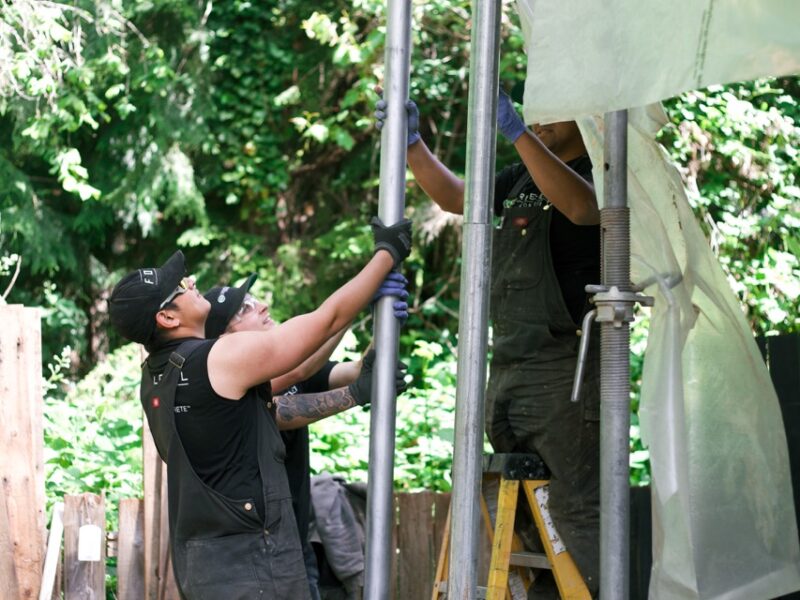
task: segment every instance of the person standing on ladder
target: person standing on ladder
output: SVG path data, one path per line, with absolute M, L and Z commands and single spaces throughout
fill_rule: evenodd
M 494 202 L 495 228 L 493 237 L 490 317 L 493 323 L 493 348 L 486 402 L 486 430 L 495 452 L 538 453 L 552 472 L 549 507 L 556 529 L 576 563 L 593 597 L 599 590 L 599 335 L 592 336 L 579 403 L 570 402 L 583 316 L 590 308 L 585 286 L 600 281 L 600 214 L 592 182 L 591 165 L 576 122 L 564 122 L 526 127 L 507 94 L 499 92 L 497 120 L 499 132 L 514 145 L 522 161 L 503 168 L 496 176 Z M 419 133 L 419 112 L 413 101 L 408 103 L 408 163 L 419 186 L 445 211 L 463 215 L 465 184 L 432 154 Z M 530 598 L 558 598 L 558 593 L 549 571 L 543 571 L 531 590 Z M 386 102 L 380 99 L 375 115 L 380 130 L 386 113 Z
M 298 366 L 355 317 L 371 300 L 386 276 L 410 254 L 411 224 L 406 219 L 388 227 L 373 220 L 375 251 L 370 261 L 354 278 L 331 295 L 317 310 L 294 318 L 268 331 L 243 331 L 210 340 L 205 339 L 205 323 L 211 307 L 187 276 L 183 254 L 178 250 L 161 268 L 141 268 L 126 275 L 115 285 L 108 303 L 111 324 L 125 339 L 144 344 L 149 354 L 143 366 L 140 396 L 158 452 L 168 467 L 168 514 L 173 568 L 182 599 L 194 600 L 309 599 L 309 588 L 283 461 L 283 446 L 274 421 L 264 403 L 264 384 Z M 230 448 L 239 448 L 234 461 L 228 461 Z

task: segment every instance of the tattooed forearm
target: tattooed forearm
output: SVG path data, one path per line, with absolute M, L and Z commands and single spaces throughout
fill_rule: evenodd
M 336 414 L 356 405 L 354 397 L 347 386 L 328 391 L 317 393 L 279 396 L 274 398 L 276 419 L 279 429 L 292 429 L 302 427 L 323 418 Z

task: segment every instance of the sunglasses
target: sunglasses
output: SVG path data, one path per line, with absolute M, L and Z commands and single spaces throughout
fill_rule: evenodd
M 162 309 L 169 304 L 178 296 L 186 292 L 190 289 L 190 278 L 186 277 L 181 279 L 178 285 L 167 297 L 160 305 L 158 309 Z
M 255 309 L 257 302 L 254 297 L 249 294 L 246 294 L 243 300 L 241 305 L 235 313 L 235 317 L 239 319 L 243 318 L 246 314 Z

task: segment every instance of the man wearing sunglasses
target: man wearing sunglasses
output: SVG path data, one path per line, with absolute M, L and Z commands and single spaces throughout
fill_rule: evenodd
M 321 346 L 319 350 L 296 369 L 272 380 L 273 410 L 286 450 L 285 463 L 294 511 L 307 569 L 312 599 L 320 598 L 317 584 L 319 577 L 315 554 L 308 540 L 311 505 L 309 430 L 307 424 L 341 412 L 357 405 L 364 406 L 370 403 L 372 370 L 375 350 L 370 350 L 360 361 L 335 362 L 328 360 L 347 330 L 347 326 Z M 214 288 L 203 294 L 212 306 L 206 325 L 206 338 L 212 338 L 240 331 L 268 331 L 277 325 L 271 318 L 268 304 L 253 297 L 249 291 L 257 276 L 252 275 L 239 287 L 223 286 Z M 395 297 L 393 305 L 395 317 L 402 323 L 408 316 L 406 280 L 400 273 L 392 272 L 383 283 L 372 301 L 388 295 Z M 363 556 L 358 556 L 348 563 L 355 574 L 343 584 L 357 591 L 363 586 Z M 398 360 L 396 375 L 396 386 L 398 395 L 405 389 L 404 373 L 406 366 Z M 361 562 L 361 571 L 356 565 Z
M 276 424 L 264 401 L 263 386 L 281 374 L 292 371 L 344 327 L 368 304 L 387 275 L 409 255 L 411 236 L 410 221 L 402 221 L 389 227 L 374 219 L 375 252 L 368 264 L 313 312 L 299 316 L 267 331 L 241 331 L 210 340 L 205 338 L 205 324 L 211 306 L 186 277 L 183 253 L 177 252 L 160 268 L 142 268 L 128 274 L 117 283 L 108 302 L 111 323 L 123 337 L 145 345 L 149 355 L 143 366 L 140 396 L 159 453 L 168 465 L 168 502 L 173 569 L 182 598 L 192 600 L 309 599 L 309 589 L 284 464 L 284 449 Z

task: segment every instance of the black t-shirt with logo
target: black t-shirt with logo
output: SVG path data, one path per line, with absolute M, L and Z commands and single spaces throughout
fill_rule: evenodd
M 550 249 L 554 271 L 560 287 L 567 309 L 575 322 L 579 323 L 587 307 L 587 295 L 584 288 L 588 284 L 600 283 L 600 225 L 587 226 L 574 224 L 551 204 L 553 212 L 550 228 Z M 543 196 L 532 179 L 518 191 L 515 198 L 508 198 L 519 179 L 527 174 L 527 169 L 523 163 L 516 163 L 503 169 L 497 174 L 495 183 L 494 211 L 496 216 L 502 217 L 504 207 L 533 202 Z M 588 156 L 583 156 L 565 163 L 586 181 L 592 183 L 592 166 Z
M 286 447 L 286 455 L 285 464 L 292 500 L 301 540 L 305 544 L 309 525 L 310 513 L 310 463 L 309 435 L 308 426 L 296 429 L 281 431 L 281 436 Z M 286 390 L 276 392 L 274 396 L 317 393 L 329 390 L 329 374 L 337 362 L 328 361 L 326 365 L 308 379 L 292 386 Z

